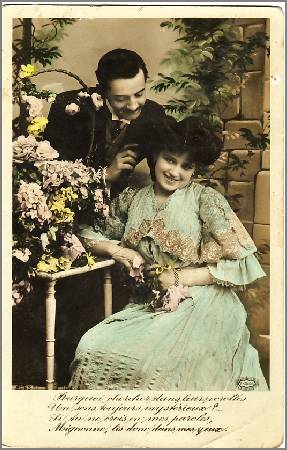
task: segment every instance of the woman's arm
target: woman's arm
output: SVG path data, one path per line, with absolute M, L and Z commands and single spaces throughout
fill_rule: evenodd
M 170 286 L 178 284 L 191 287 L 194 286 L 207 285 L 214 284 L 215 282 L 208 268 L 206 267 L 197 268 L 191 267 L 187 267 L 183 268 L 180 268 L 165 270 L 157 277 L 163 290 L 167 290 Z M 156 267 L 159 267 L 155 265 L 150 267 L 147 271 L 148 274 L 152 276 L 156 276 Z
M 90 239 L 79 236 L 79 238 L 83 244 L 86 250 L 90 252 L 95 255 L 107 257 L 111 258 L 118 262 L 122 264 L 129 270 L 131 269 L 135 257 L 139 257 L 140 255 L 138 252 L 132 249 L 122 247 L 116 243 L 106 240 L 98 240 Z

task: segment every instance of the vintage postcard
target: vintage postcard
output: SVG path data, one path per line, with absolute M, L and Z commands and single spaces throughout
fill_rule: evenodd
M 3 216 L 3 447 L 104 448 L 121 447 L 182 448 L 277 448 L 284 442 L 283 274 L 284 260 L 284 8 L 282 3 L 211 4 L 111 5 L 78 2 L 55 4 L 3 4 L 3 155 L 2 160 Z

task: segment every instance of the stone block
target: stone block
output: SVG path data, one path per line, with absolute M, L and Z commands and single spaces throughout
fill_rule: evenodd
M 254 223 L 253 230 L 253 239 L 258 250 L 260 254 L 260 262 L 265 265 L 269 265 L 270 263 L 270 253 L 269 249 L 270 243 L 270 226 L 268 225 L 263 225 Z
M 229 168 L 227 174 L 229 180 L 238 181 L 254 181 L 254 178 L 260 170 L 260 151 L 256 150 L 251 153 L 247 150 L 235 150 L 229 153 Z M 247 161 L 243 168 L 235 169 L 237 161 L 240 162 Z
M 262 116 L 263 91 L 263 76 L 262 72 L 249 72 L 249 77 L 244 88 L 242 88 L 242 116 L 246 119 L 260 119 Z
M 239 218 L 242 222 L 252 222 L 254 215 L 254 182 L 246 182 L 230 181 L 228 184 L 228 196 L 229 202 L 236 211 Z
M 205 186 L 209 186 L 211 187 L 222 194 L 224 197 L 226 193 L 224 185 L 223 185 L 219 179 L 205 178 L 207 177 L 202 176 L 195 180 L 195 182 L 197 182 L 201 185 Z
M 215 162 L 215 163 L 210 166 L 209 165 L 208 172 L 209 176 L 213 176 L 211 177 L 217 179 L 222 179 L 225 175 L 225 174 L 227 167 L 228 161 L 228 157 L 229 153 L 227 152 L 221 152 L 220 156 Z
M 224 140 L 224 149 L 229 150 L 242 149 L 247 148 L 248 142 L 246 139 L 241 136 L 240 128 L 246 128 L 250 129 L 253 134 L 256 135 L 262 132 L 262 126 L 260 120 L 241 120 L 243 121 L 235 120 L 231 120 L 225 123 L 225 129 L 226 133 Z M 239 137 L 232 138 L 235 133 L 239 134 Z
M 262 169 L 266 170 L 270 170 L 270 150 L 266 150 L 262 152 L 262 160 L 261 165 Z
M 262 171 L 258 173 L 256 180 L 255 195 L 255 212 L 254 221 L 256 224 L 260 224 L 269 225 L 270 223 L 270 171 Z
M 246 290 L 243 294 L 240 294 L 240 298 L 244 305 L 246 309 L 248 315 L 247 324 L 250 331 L 253 339 L 259 337 L 259 335 L 268 335 L 270 330 L 270 294 L 269 277 L 263 277 L 255 282 L 248 286 Z
M 256 49 L 254 55 L 252 55 L 253 63 L 247 66 L 248 71 L 249 70 L 263 70 L 265 59 L 265 49 L 261 48 L 257 48 L 259 49 Z M 247 40 L 255 35 L 256 33 L 261 32 L 265 32 L 265 25 L 263 24 L 253 24 L 255 25 L 250 25 L 245 28 L 245 40 Z
M 265 80 L 264 85 L 263 102 L 263 111 L 266 112 L 270 112 L 270 82 L 269 80 Z
M 232 101 L 226 108 L 221 115 L 221 118 L 224 120 L 228 120 L 237 118 L 239 114 L 240 110 L 240 100 L 238 96 L 236 99 L 235 97 Z
M 253 222 L 242 222 L 247 231 L 252 238 L 253 235 Z

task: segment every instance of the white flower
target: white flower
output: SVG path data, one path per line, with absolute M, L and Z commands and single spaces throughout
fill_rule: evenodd
M 49 244 L 49 239 L 47 233 L 42 233 L 40 237 L 41 238 L 41 242 L 43 250 L 45 251 L 46 248 Z
M 29 96 L 25 94 L 23 95 L 22 96 L 22 101 L 28 104 L 28 108 L 29 116 L 30 118 L 34 118 L 41 115 L 43 107 L 43 103 L 42 100 L 34 96 Z
M 78 95 L 80 98 L 86 98 L 91 96 L 86 92 L 81 91 Z
M 53 103 L 54 102 L 56 98 L 56 94 L 52 94 L 54 95 L 50 95 L 47 100 L 49 103 Z
M 59 154 L 54 148 L 52 148 L 49 142 L 50 141 L 45 140 L 38 143 L 38 146 L 36 150 L 36 158 L 34 159 L 41 160 L 51 160 L 57 158 L 58 158 Z
M 74 115 L 78 113 L 80 110 L 80 106 L 75 103 L 71 103 L 67 105 L 65 109 L 65 112 L 70 115 Z
M 98 110 L 103 107 L 103 100 L 101 96 L 97 93 L 93 93 L 91 96 L 93 102 L 96 109 L 97 110 Z
M 17 249 L 13 250 L 13 256 L 17 258 L 19 260 L 23 262 L 27 262 L 28 261 L 31 254 L 31 251 L 27 248 L 23 249 Z

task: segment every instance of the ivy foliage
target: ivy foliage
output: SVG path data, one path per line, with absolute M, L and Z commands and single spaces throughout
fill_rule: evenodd
M 78 19 L 60 19 L 50 18 L 48 22 L 37 28 L 33 20 L 29 19 L 31 25 L 30 36 L 30 43 L 29 47 L 30 51 L 30 55 L 24 55 L 23 53 L 27 51 L 25 47 L 23 37 L 15 39 L 13 48 L 14 52 L 13 58 L 13 62 L 16 66 L 20 66 L 27 58 L 34 63 L 39 63 L 44 67 L 51 64 L 53 60 L 61 57 L 62 55 L 59 46 L 55 44 L 58 41 L 64 36 L 64 29 L 67 25 L 71 25 Z M 18 19 L 19 24 L 15 25 L 13 29 L 20 28 L 24 29 L 24 21 L 28 19 Z
M 199 116 L 207 120 L 215 131 L 221 132 L 224 127 L 222 118 L 226 110 L 239 95 L 248 81 L 248 71 L 252 66 L 255 52 L 265 50 L 269 56 L 268 37 L 264 32 L 258 32 L 244 41 L 238 28 L 232 20 L 222 19 L 187 19 L 171 19 L 161 23 L 161 28 L 167 28 L 175 32 L 179 36 L 174 41 L 179 45 L 174 49 L 170 50 L 162 63 L 169 70 L 165 73 L 159 73 L 159 79 L 153 83 L 152 89 L 157 92 L 164 92 L 169 91 L 171 98 L 165 106 L 167 113 L 173 115 L 178 121 L 190 116 Z M 265 150 L 270 142 L 268 129 L 256 135 L 246 128 L 241 128 L 238 133 L 232 133 L 226 139 L 235 139 L 240 136 L 246 140 L 247 157 L 241 158 L 232 151 L 226 158 L 222 157 L 212 166 L 207 169 L 198 170 L 197 175 L 201 182 L 222 192 L 230 203 L 234 211 L 238 212 L 242 194 L 238 193 L 231 195 L 228 191 L 228 184 L 231 172 L 236 172 L 243 177 L 253 155 L 255 149 Z
M 205 117 L 215 129 L 221 130 L 223 126 L 221 118 L 225 110 L 230 104 L 232 100 L 239 96 L 241 87 L 245 84 L 244 74 L 253 62 L 254 53 L 260 48 L 267 49 L 268 37 L 264 32 L 259 32 L 244 41 L 240 35 L 238 29 L 231 23 L 225 19 L 172 19 L 161 23 L 161 26 L 177 32 L 179 36 L 176 40 L 179 44 L 177 49 L 169 51 L 163 63 L 169 66 L 169 74 L 159 73 L 159 78 L 151 87 L 157 92 L 172 90 L 174 96 L 165 107 L 167 112 L 181 119 L 190 115 Z

